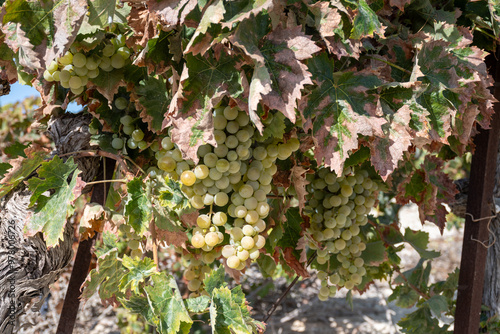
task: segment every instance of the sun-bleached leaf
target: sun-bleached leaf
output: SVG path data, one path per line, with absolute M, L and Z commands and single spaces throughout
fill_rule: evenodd
M 199 3 L 195 0 L 164 0 L 160 1 L 156 0 L 148 0 L 146 3 L 148 10 L 158 16 L 165 29 L 170 30 L 175 29 L 179 25 L 183 24 L 186 17 Z
M 299 203 L 299 212 L 300 214 L 305 206 L 307 192 L 306 189 L 306 185 L 310 183 L 310 182 L 306 180 L 306 176 L 307 170 L 303 167 L 298 165 L 294 165 L 291 169 L 290 180 L 294 187 L 297 194 L 297 199 Z
M 392 116 L 388 127 L 384 127 L 385 136 L 381 137 L 376 137 L 370 142 L 371 156 L 371 163 L 379 173 L 383 180 L 386 180 L 391 173 L 395 170 L 399 162 L 403 157 L 403 153 L 407 151 L 411 144 L 412 132 L 410 127 L 411 115 L 411 109 L 406 105 L 401 108 Z
M 237 96 L 243 92 L 240 74 L 236 67 L 237 58 L 229 56 L 224 49 L 216 58 L 212 49 L 204 56 L 187 54 L 185 68 L 179 82 L 179 88 L 180 94 L 176 93 L 173 98 L 170 109 L 163 123 L 163 127 L 172 126 L 171 134 L 173 142 L 177 144 L 185 159 L 191 159 L 197 163 L 198 159 L 197 153 L 198 147 L 205 143 L 216 144 L 213 135 L 213 118 L 211 112 L 213 107 L 225 96 Z
M 270 108 L 281 111 L 289 119 L 294 123 L 296 119 L 295 110 L 297 106 L 297 100 L 301 98 L 301 91 L 306 84 L 312 84 L 311 77 L 306 65 L 301 61 L 311 58 L 314 53 L 320 51 L 320 48 L 311 40 L 310 36 L 305 35 L 301 30 L 301 25 L 296 27 L 283 29 L 282 27 L 278 27 L 266 36 L 261 51 L 265 60 L 266 67 L 270 74 L 272 91 L 263 96 L 263 103 Z
M 199 54 L 199 52 L 202 56 L 211 44 L 211 41 L 214 36 L 206 35 L 208 29 L 211 25 L 218 24 L 224 17 L 225 9 L 223 0 L 216 0 L 210 3 L 206 9 L 204 10 L 203 15 L 194 33 L 185 49 L 184 54 L 193 53 L 193 55 Z
M 360 73 L 355 73 L 351 71 L 335 72 L 331 61 L 325 53 L 312 59 L 307 63 L 317 86 L 307 98 L 307 102 L 302 107 L 302 114 L 306 121 L 306 127 L 312 129 L 314 142 L 316 146 L 314 152 L 317 161 L 324 164 L 334 170 L 338 175 L 342 174 L 344 161 L 352 151 L 358 149 L 358 135 L 383 137 L 382 125 L 387 122 L 376 114 L 380 112 L 377 94 L 370 93 L 370 90 L 375 89 L 381 83 L 376 76 Z

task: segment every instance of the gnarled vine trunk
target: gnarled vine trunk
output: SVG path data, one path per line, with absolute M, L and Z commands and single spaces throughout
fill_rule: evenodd
M 64 240 L 56 247 L 48 249 L 40 233 L 32 237 L 25 237 L 23 233 L 25 218 L 32 209 L 28 207 L 31 193 L 25 185 L 21 184 L 0 200 L 0 333 L 12 333 L 16 327 L 19 315 L 23 313 L 26 305 L 34 298 L 38 297 L 39 301 L 35 304 L 35 308 L 41 306 L 49 290 L 49 285 L 55 281 L 72 259 L 73 227 L 67 222 L 64 234 Z M 55 117 L 50 120 L 48 131 L 55 144 L 54 155 L 90 149 L 88 125 L 91 119 L 89 114 L 64 114 L 59 117 Z M 82 180 L 88 181 L 93 179 L 98 169 L 99 158 L 81 158 L 75 160 L 82 173 Z

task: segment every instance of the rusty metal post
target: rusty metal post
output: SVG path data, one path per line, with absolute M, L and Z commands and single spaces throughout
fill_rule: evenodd
M 500 103 L 495 103 L 495 113 L 492 118 L 491 129 L 487 130 L 482 129 L 474 138 L 475 150 L 472 161 L 467 206 L 467 212 L 465 224 L 456 309 L 454 334 L 467 334 L 478 333 L 480 320 L 487 249 L 480 241 L 487 245 L 489 241 L 488 220 L 482 218 L 491 216 L 494 208 L 493 193 L 497 160 L 498 142 L 500 131 Z M 500 67 L 495 57 L 491 54 L 489 60 L 493 59 L 494 63 L 490 65 L 490 73 L 494 74 L 496 85 L 500 82 L 498 74 Z M 500 100 L 500 90 L 495 86 L 495 97 Z

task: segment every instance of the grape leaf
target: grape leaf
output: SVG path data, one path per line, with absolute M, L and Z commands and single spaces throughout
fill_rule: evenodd
M 213 333 L 217 334 L 246 333 L 252 334 L 252 330 L 247 325 L 243 317 L 241 306 L 236 303 L 230 291 L 227 287 L 215 288 L 212 293 L 212 303 L 211 308 L 213 307 L 216 311 L 216 317 L 211 319 L 213 326 Z
M 225 9 L 223 0 L 215 0 L 214 2 L 210 2 L 208 6 L 203 9 L 203 14 L 197 27 L 188 44 L 185 49 L 184 54 L 191 53 L 194 55 L 199 54 L 203 55 L 209 47 L 215 34 L 207 34 L 208 28 L 215 24 L 218 24 L 224 17 Z
M 35 69 L 44 69 L 47 64 L 67 50 L 74 40 L 86 13 L 87 0 L 73 0 L 41 1 L 10 0 L 5 3 L 5 14 L 2 21 L 4 25 L 8 26 L 6 42 L 12 50 L 18 53 L 20 65 L 25 66 L 24 70 L 30 73 Z
M 428 245 L 429 239 L 429 235 L 427 232 L 419 231 L 414 231 L 409 228 L 405 228 L 404 241 L 408 242 L 414 249 L 418 252 L 422 259 L 431 259 L 440 256 L 440 252 L 430 250 L 426 250 Z
M 324 164 L 336 171 L 339 176 L 343 170 L 343 163 L 351 151 L 358 149 L 358 134 L 369 136 L 375 135 L 383 137 L 382 125 L 387 122 L 382 118 L 375 115 L 379 112 L 378 95 L 369 92 L 380 84 L 379 79 L 373 75 L 348 71 L 340 72 L 334 72 L 333 61 L 329 60 L 327 55 L 324 53 L 315 57 L 308 62 L 308 66 L 317 85 L 313 90 L 302 107 L 302 113 L 307 122 L 306 129 L 312 128 L 316 147 L 314 152 L 316 160 L 320 163 L 324 160 Z
M 383 262 L 386 258 L 386 249 L 385 249 L 383 241 L 374 241 L 372 242 L 368 242 L 366 245 L 366 249 L 362 252 L 361 256 L 366 264 L 374 264 Z
M 187 307 L 190 312 L 197 313 L 201 313 L 205 311 L 209 306 L 211 299 L 210 297 L 202 295 L 202 296 L 191 298 L 186 299 L 186 301 Z
M 272 6 L 272 0 L 241 0 L 239 1 L 228 2 L 225 6 L 226 8 L 225 22 L 221 23 L 223 28 L 232 28 L 235 23 L 244 21 L 249 18 L 253 15 L 255 16 L 262 12 L 266 11 L 268 9 Z M 251 33 L 251 31 L 247 31 L 247 33 Z
M 225 281 L 225 273 L 224 268 L 225 267 L 221 266 L 219 268 L 212 270 L 209 274 L 205 276 L 205 278 L 203 282 L 205 289 L 209 295 L 211 295 L 214 289 L 215 289 L 222 286 L 226 286 L 227 284 Z
M 90 272 L 86 282 L 84 284 L 85 287 L 82 294 L 83 299 L 87 300 L 99 289 L 99 295 L 103 301 L 112 299 L 123 295 L 119 288 L 120 282 L 121 279 L 126 272 L 122 265 L 121 261 L 118 260 L 118 252 L 116 248 L 113 248 L 100 255 L 97 262 L 97 267 Z
M 295 110 L 297 106 L 297 100 L 301 98 L 301 91 L 306 84 L 312 84 L 311 75 L 307 70 L 307 66 L 300 61 L 311 58 L 314 53 L 320 51 L 320 48 L 311 40 L 310 36 L 306 36 L 301 30 L 300 26 L 285 29 L 278 27 L 268 34 L 264 40 L 264 44 L 260 50 L 265 60 L 266 67 L 272 80 L 271 85 L 272 89 L 270 93 L 263 95 L 263 101 L 269 108 L 279 110 L 289 119 L 294 123 L 296 119 Z
M 71 156 L 65 164 L 62 159 L 57 156 L 55 156 L 51 161 L 42 163 L 38 171 L 38 176 L 41 178 L 34 177 L 28 180 L 28 185 L 32 193 L 29 206 L 33 206 L 41 195 L 48 190 L 61 188 L 67 185 L 67 180 L 70 175 L 78 166 L 73 162 L 73 158 Z
M 157 273 L 156 269 L 156 265 L 151 258 L 147 257 L 143 259 L 136 258 L 132 258 L 124 254 L 122 261 L 122 265 L 129 270 L 122 278 L 120 282 L 120 290 L 125 293 L 126 293 L 129 288 L 133 293 L 139 293 L 140 282 L 144 283 L 146 278 L 150 277 Z
M 93 0 L 88 3 L 89 23 L 91 25 L 96 25 L 102 28 L 108 27 L 114 23 L 127 23 L 127 17 L 129 14 L 131 9 L 130 5 L 126 3 L 120 3 L 119 7 L 114 0 Z
M 195 9 L 198 3 L 197 0 L 185 0 L 175 1 L 165 0 L 161 1 L 155 0 L 147 0 L 147 6 L 149 10 L 157 15 L 163 25 L 164 29 L 170 30 L 175 29 L 178 25 L 182 25 L 187 15 L 194 9 Z
M 127 189 L 128 195 L 125 204 L 125 214 L 128 218 L 128 221 L 138 235 L 142 236 L 149 227 L 149 224 L 152 217 L 152 206 L 148 195 L 145 190 L 144 184 L 142 180 L 138 178 L 135 178 L 127 184 Z
M 29 142 L 25 144 L 23 144 L 17 141 L 15 141 L 15 142 L 4 149 L 4 153 L 12 157 L 16 157 L 20 156 L 24 158 L 28 158 L 24 152 L 25 149 L 28 148 L 31 143 L 32 142 Z
M 302 213 L 303 208 L 305 207 L 307 191 L 305 186 L 311 182 L 306 180 L 306 174 L 308 171 L 303 167 L 298 165 L 294 165 L 291 169 L 290 180 L 294 187 L 297 194 L 297 198 L 299 205 L 299 213 Z
M 383 127 L 386 136 L 382 137 L 377 137 L 370 141 L 371 157 L 371 162 L 382 178 L 385 181 L 388 177 L 397 167 L 399 161 L 403 158 L 403 154 L 411 146 L 412 131 L 409 125 L 411 118 L 411 109 L 406 105 L 402 107 L 392 116 L 388 125 Z
M 119 86 L 125 86 L 126 84 L 124 80 L 124 74 L 125 68 L 120 69 L 114 69 L 108 72 L 100 69 L 99 74 L 96 78 L 92 79 L 92 82 L 97 86 L 97 90 L 105 97 L 110 107 L 115 95 L 118 91 Z
M 136 102 L 136 109 L 142 111 L 140 115 L 143 121 L 148 123 L 148 130 L 158 133 L 162 128 L 162 124 L 164 117 L 168 110 L 170 99 L 168 95 L 165 78 L 159 76 L 157 77 L 150 77 L 146 80 L 142 80 L 135 89 L 136 94 L 140 96 L 137 104 Z
M 299 208 L 290 208 L 285 212 L 286 220 L 282 223 L 283 235 L 276 245 L 283 250 L 283 255 L 287 265 L 294 270 L 295 273 L 305 278 L 310 276 L 306 267 L 306 263 L 300 262 L 301 256 L 301 252 L 296 249 L 302 234 L 302 225 L 303 219 L 299 212 Z
M 30 200 L 30 205 L 37 203 L 34 213 L 30 220 L 25 227 L 28 234 L 33 235 L 41 230 L 46 238 L 46 243 L 48 247 L 56 246 L 63 237 L 68 212 L 72 207 L 67 204 L 76 199 L 73 191 L 77 183 L 77 175 L 80 173 L 71 156 L 64 164 L 59 157 L 55 156 L 53 160 L 42 163 L 38 173 L 39 178 L 34 177 L 28 180 L 28 186 L 32 193 Z M 50 190 L 54 192 L 49 198 L 41 194 Z M 67 179 L 73 173 L 71 180 L 68 185 Z
M 354 39 L 360 39 L 364 37 L 369 37 L 376 33 L 381 36 L 383 36 L 385 30 L 380 22 L 378 17 L 376 13 L 372 10 L 365 0 L 360 0 L 355 2 L 350 2 L 357 4 L 357 13 L 354 19 L 350 37 Z
M 186 55 L 186 63 L 179 83 L 182 93 L 182 97 L 175 93 L 172 103 L 173 108 L 166 117 L 162 127 L 173 126 L 171 133 L 172 141 L 178 145 L 185 159 L 190 159 L 197 163 L 199 159 L 197 155 L 197 148 L 205 143 L 216 144 L 213 135 L 213 118 L 211 112 L 213 107 L 225 96 L 239 96 L 243 91 L 240 75 L 237 69 L 237 57 L 232 57 L 223 49 L 217 56 L 215 55 L 216 50 L 211 50 L 203 56 Z
M 270 138 L 282 139 L 285 132 L 286 127 L 285 120 L 285 115 L 279 112 L 272 114 L 272 119 L 270 123 L 264 128 L 262 135 L 256 134 L 256 140 L 260 141 L 264 141 Z
M 168 276 L 163 272 L 152 277 L 152 285 L 144 288 L 145 293 L 148 303 L 148 309 L 141 312 L 136 312 L 139 310 L 131 310 L 143 315 L 147 320 L 155 325 L 160 333 L 165 334 L 175 334 L 181 332 L 187 334 L 193 322 L 188 313 L 176 282 L 172 276 Z M 127 307 L 127 301 L 123 304 Z
M 421 168 L 411 171 L 407 177 L 398 186 L 398 194 L 396 198 L 398 204 L 406 204 L 411 201 L 418 205 L 419 217 L 422 223 L 427 220 L 436 224 L 442 233 L 446 224 L 446 220 L 447 210 L 443 204 L 447 204 L 452 203 L 455 199 L 454 197 L 457 192 L 456 186 L 448 176 L 443 171 L 443 161 L 437 157 L 431 156 L 426 156 Z
M 2 180 L 7 172 L 9 172 L 7 171 L 13 167 L 13 166 L 8 163 L 2 163 L 4 162 L 0 163 L 0 180 Z M 0 190 L 1 192 L 1 187 Z M 3 185 L 2 186 L 3 188 Z
M 0 188 L 0 198 L 1 198 L 11 191 L 14 188 L 24 179 L 32 173 L 42 162 L 48 153 L 44 151 L 35 151 L 32 149 L 27 149 L 25 152 L 29 158 L 25 159 L 21 157 L 16 159 L 11 160 L 12 167 L 8 173 L 4 177 L 1 181 Z

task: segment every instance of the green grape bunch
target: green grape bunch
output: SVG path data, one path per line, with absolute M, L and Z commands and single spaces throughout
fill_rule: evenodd
M 317 252 L 316 262 L 320 265 L 327 265 L 328 270 L 319 270 L 318 277 L 323 281 L 319 294 L 319 300 L 325 300 L 335 295 L 338 287 L 343 287 L 349 290 L 362 283 L 363 278 L 366 274 L 365 262 L 361 257 L 362 252 L 366 249 L 365 239 L 361 233 L 361 227 L 368 223 L 368 214 L 375 204 L 378 187 L 377 182 L 371 180 L 367 171 L 359 167 L 349 167 L 344 170 L 343 175 L 339 177 L 326 168 L 322 168 L 315 174 L 308 175 L 310 183 L 307 187 L 309 195 L 306 210 L 311 219 L 310 226 L 307 231 L 309 236 L 309 247 Z M 339 266 L 334 266 L 330 257 L 334 257 Z

